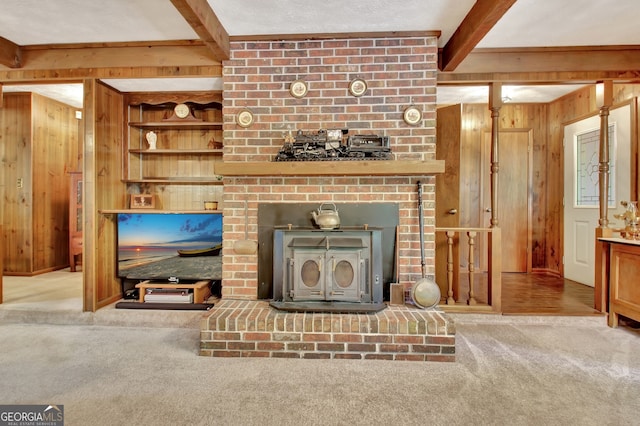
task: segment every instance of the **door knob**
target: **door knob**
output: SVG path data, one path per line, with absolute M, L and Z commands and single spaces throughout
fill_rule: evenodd
M 457 212 L 457 209 L 454 208 L 449 210 L 448 211 L 447 213 L 451 215 L 453 215 L 457 214 L 458 210 Z
M 490 213 L 492 210 L 490 207 L 488 208 L 486 208 L 485 211 L 486 212 Z

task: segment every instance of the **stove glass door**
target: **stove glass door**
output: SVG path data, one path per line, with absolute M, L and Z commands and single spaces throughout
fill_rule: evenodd
M 327 300 L 355 302 L 361 302 L 361 297 L 362 279 L 364 274 L 362 270 L 363 262 L 360 255 L 360 250 L 329 250 L 326 254 L 326 261 L 327 293 L 326 298 Z
M 324 270 L 325 254 L 325 250 L 312 250 L 298 249 L 294 251 L 293 260 L 293 271 L 290 286 L 292 290 L 291 298 L 295 301 L 312 300 L 325 300 L 325 274 Z

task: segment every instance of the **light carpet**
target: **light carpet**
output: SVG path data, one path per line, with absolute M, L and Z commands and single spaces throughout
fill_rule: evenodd
M 431 363 L 380 361 L 258 359 L 218 359 L 198 356 L 198 328 L 150 328 L 94 325 L 68 325 L 0 323 L 0 403 L 64 404 L 66 425 L 383 425 L 508 425 L 639 425 L 640 377 L 640 333 L 630 328 L 608 329 L 604 317 L 515 317 L 454 314 L 457 325 L 457 363 Z

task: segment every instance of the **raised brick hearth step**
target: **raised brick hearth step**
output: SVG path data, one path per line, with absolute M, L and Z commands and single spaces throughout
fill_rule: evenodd
M 317 359 L 374 359 L 451 362 L 455 361 L 455 325 L 452 319 L 439 310 L 421 310 L 407 306 L 393 306 L 372 314 L 320 313 L 301 313 L 280 311 L 269 306 L 268 301 L 221 300 L 210 312 L 209 316 L 202 321 L 200 355 L 216 357 L 277 357 Z

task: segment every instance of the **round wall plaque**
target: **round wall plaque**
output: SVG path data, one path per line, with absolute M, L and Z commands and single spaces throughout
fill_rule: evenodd
M 303 80 L 296 80 L 291 83 L 290 88 L 290 93 L 293 97 L 298 98 L 302 98 L 307 95 L 308 89 L 308 84 Z
M 403 113 L 403 118 L 406 123 L 410 125 L 415 125 L 419 124 L 422 119 L 422 113 L 418 107 L 412 105 L 406 108 Z
M 367 89 L 367 85 L 366 81 L 360 78 L 356 78 L 352 80 L 351 81 L 349 85 L 349 91 L 353 96 L 358 97 L 362 96 L 366 91 Z
M 246 128 L 252 125 L 254 118 L 252 111 L 247 108 L 244 108 L 237 113 L 236 118 L 236 123 L 241 127 Z

